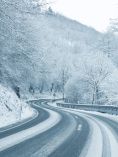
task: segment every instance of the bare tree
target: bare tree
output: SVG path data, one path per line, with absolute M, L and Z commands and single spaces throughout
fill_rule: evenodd
M 105 56 L 102 56 L 102 57 L 98 55 L 96 59 L 95 59 L 93 63 L 87 64 L 89 63 L 84 62 L 84 67 L 85 79 L 91 87 L 92 89 L 92 104 L 96 104 L 98 102 L 99 96 L 98 97 L 99 93 L 100 86 L 110 74 L 111 72 L 109 68 L 107 67 L 109 67 L 108 64 L 104 58 L 101 58 Z

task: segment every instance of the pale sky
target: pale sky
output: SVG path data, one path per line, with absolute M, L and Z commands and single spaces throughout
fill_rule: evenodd
M 80 22 L 89 26 L 91 26 L 95 28 L 96 30 L 101 31 L 105 31 L 107 27 L 109 24 L 109 20 L 110 18 L 114 18 L 118 17 L 118 0 L 53 0 L 56 1 L 52 4 L 52 8 L 56 11 L 68 17 L 76 20 Z

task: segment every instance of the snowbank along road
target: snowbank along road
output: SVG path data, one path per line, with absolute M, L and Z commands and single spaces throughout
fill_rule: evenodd
M 40 113 L 33 119 L 24 124 L 20 124 L 20 125 L 12 128 L 8 128 L 0 131 L 0 157 L 118 157 L 118 123 L 117 118 L 114 118 L 111 116 L 101 114 L 86 112 L 81 111 L 72 109 L 67 109 L 60 107 L 50 106 L 37 100 L 31 102 L 36 110 Z

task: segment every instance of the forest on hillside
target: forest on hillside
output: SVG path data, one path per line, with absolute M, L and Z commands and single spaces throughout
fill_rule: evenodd
M 35 0 L 1 0 L 0 3 L 0 83 L 13 89 L 19 97 L 23 97 L 25 95 L 33 95 L 49 93 L 51 95 L 57 95 L 59 94 L 64 97 L 67 102 L 98 104 L 117 104 L 118 100 L 118 34 L 117 36 L 118 28 L 118 19 L 112 20 L 107 32 L 101 33 L 92 28 L 67 18 L 55 12 L 48 6 L 47 2 L 42 1 L 38 2 Z

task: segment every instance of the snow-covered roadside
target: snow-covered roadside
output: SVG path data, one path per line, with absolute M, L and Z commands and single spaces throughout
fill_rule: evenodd
M 98 133 L 97 135 L 98 130 L 97 129 L 95 135 L 94 138 L 95 136 L 95 141 L 93 141 L 93 146 L 91 150 L 89 148 L 86 156 L 87 157 L 89 156 L 89 152 L 90 153 L 90 157 L 94 156 L 94 155 L 98 156 L 99 153 L 99 157 L 100 157 L 103 156 L 112 157 L 116 157 L 118 153 L 118 143 L 116 139 L 115 135 L 109 127 L 109 126 L 102 121 L 97 119 L 97 118 L 91 116 L 86 114 L 87 113 L 81 113 L 77 111 L 76 112 L 76 114 L 78 114 L 84 117 L 84 118 L 88 118 L 88 120 L 90 120 L 96 123 L 99 128 L 100 129 L 101 129 L 102 136 L 103 136 L 102 140 L 104 141 L 102 141 L 103 147 L 101 149 L 102 153 L 101 156 L 100 155 L 98 150 L 97 152 L 97 149 L 99 149 L 100 145 L 101 144 L 97 143 L 97 140 L 99 137 Z M 94 147 L 98 148 L 96 149 L 95 151 Z M 75 112 L 76 111 L 73 111 L 71 112 Z M 94 127 L 95 129 L 95 124 Z M 93 151 L 94 149 L 94 153 Z
M 103 139 L 101 129 L 97 124 L 96 122 L 90 119 L 89 118 L 82 115 L 81 115 L 83 118 L 87 120 L 90 126 L 90 132 L 88 141 L 87 141 L 85 146 L 81 154 L 81 157 L 94 157 L 92 156 L 96 155 L 96 157 L 102 157 L 102 153 L 103 149 L 102 150 L 103 146 Z M 97 134 L 97 138 L 96 136 Z M 93 151 L 94 149 L 94 153 Z
M 28 108 L 24 109 L 23 113 L 22 114 L 20 119 L 17 118 L 14 114 L 8 113 L 7 112 L 6 116 L 2 115 L 4 116 L 0 116 L 0 129 L 5 128 L 3 127 L 8 127 L 9 126 L 10 127 L 14 125 L 17 125 L 17 127 L 19 122 L 23 122 L 24 124 L 25 119 L 27 121 L 29 119 L 33 118 L 37 116 L 37 111 L 31 108 L 26 107 Z
M 118 153 L 118 149 L 116 148 L 118 148 L 118 144 L 117 139 L 114 133 L 113 131 L 112 133 L 112 129 L 105 123 L 101 120 L 99 120 L 96 118 L 85 114 L 85 116 L 90 117 L 88 118 L 95 120 L 93 121 L 97 121 L 95 122 L 99 124 L 98 125 L 102 128 L 103 131 L 104 129 L 104 133 L 106 137 L 106 140 L 104 141 L 105 147 L 107 150 L 106 149 L 107 155 L 106 156 L 116 157 Z
M 104 127 L 105 132 L 108 136 L 109 140 L 110 138 L 109 142 L 111 151 L 111 157 L 117 157 L 118 152 L 118 148 L 117 150 L 118 146 L 117 136 L 116 134 L 112 128 L 113 127 L 111 127 L 106 123 L 101 120 L 98 120 L 98 119 L 94 117 L 93 119 L 96 119 L 98 121 L 99 125 L 101 125 L 103 129 Z M 118 123 L 118 115 L 112 115 L 105 113 L 107 114 L 103 113 L 89 111 L 78 111 L 81 113 L 86 114 L 90 114 L 92 118 L 92 115 L 96 115 L 107 118 L 108 119 L 112 120 Z
M 83 149 L 83 151 L 81 155 L 81 157 L 92 157 L 94 156 L 99 157 L 103 156 L 103 154 L 104 152 L 106 157 L 107 155 L 112 157 L 116 157 L 118 153 L 118 143 L 115 136 L 112 131 L 105 123 L 98 119 L 86 114 L 86 113 L 79 112 L 72 109 L 62 109 L 69 112 L 74 113 L 80 116 L 81 116 L 86 119 L 89 123 L 91 129 L 91 133 L 85 147 L 85 149 Z M 103 145 L 105 144 L 106 146 Z
M 117 122 L 118 122 L 118 115 L 112 115 L 105 113 L 94 112 L 93 114 L 100 115 L 111 119 Z
M 66 108 L 74 111 L 78 111 L 84 113 L 88 113 L 94 115 L 98 115 L 103 117 L 110 118 L 110 119 L 115 121 L 118 122 L 118 115 L 112 115 L 107 113 L 103 113 L 95 111 L 91 111 L 81 110 L 78 109 Z M 55 107 L 64 109 L 63 108 L 65 107 L 61 107 L 57 106 L 57 103 L 61 103 L 62 102 L 63 104 L 63 101 L 59 101 L 52 103 L 48 103 L 49 105 Z
M 109 127 L 110 126 L 108 126 L 104 123 L 101 121 L 96 119 L 96 120 L 99 124 L 104 130 L 104 131 L 107 136 L 107 141 L 109 139 L 109 147 L 106 147 L 108 153 L 109 152 L 111 152 L 107 154 L 110 154 L 108 156 L 112 155 L 110 156 L 112 157 L 116 157 L 118 153 L 118 149 L 116 148 L 118 148 L 118 144 L 117 139 L 115 135 Z M 106 146 L 108 145 L 108 142 L 105 141 L 104 144 L 106 143 Z
M 102 152 L 103 142 L 101 130 L 99 126 L 92 120 L 85 116 L 81 114 L 82 117 L 87 120 L 90 126 L 90 130 L 89 139 L 87 141 L 85 148 L 82 153 L 81 156 L 82 157 L 91 157 L 94 155 L 92 154 L 96 154 L 96 157 L 100 157 L 102 156 Z M 52 103 L 48 103 L 48 105 L 59 108 L 63 110 L 68 112 L 73 113 L 80 116 L 81 115 L 74 110 L 67 109 L 62 107 L 58 107 L 56 104 L 56 102 Z M 96 136 L 97 134 L 97 138 Z M 93 151 L 94 149 L 94 152 Z
M 50 115 L 49 118 L 35 126 L 25 130 L 19 132 L 12 135 L 6 137 L 2 139 L 0 139 L 0 151 L 4 150 L 10 147 L 22 142 L 35 136 L 42 133 L 43 132 L 51 128 L 57 124 L 61 119 L 61 116 L 57 113 L 51 110 L 47 109 L 45 109 L 49 114 Z
M 117 157 L 118 151 L 118 144 L 116 136 L 112 130 L 107 124 L 100 120 L 92 116 L 93 115 L 100 115 L 100 116 L 108 118 L 114 120 L 118 122 L 118 116 L 112 115 L 96 112 L 84 111 L 75 109 L 59 107 L 55 104 L 57 103 L 49 103 L 51 106 L 59 108 L 68 112 L 70 112 L 83 117 L 83 118 L 87 120 L 90 126 L 90 130 L 91 130 L 89 137 L 89 138 L 83 151 L 82 152 L 81 157 L 90 157 L 94 156 L 99 157 L 104 156 L 113 157 Z M 92 114 L 87 114 L 90 113 Z
M 12 90 L 7 87 L 3 87 L 5 86 L 0 85 L 0 128 L 2 128 L 6 126 L 11 125 L 15 123 L 19 122 L 28 118 L 30 118 L 34 116 L 36 112 L 34 109 L 33 109 L 27 104 L 20 100 L 17 96 L 13 91 L 14 90 Z
M 94 111 L 87 111 L 83 110 L 71 109 L 77 111 L 84 113 L 88 113 L 88 114 L 101 116 L 107 118 L 108 118 L 117 122 L 118 122 L 118 115 L 113 115 L 106 113 L 102 113 Z

